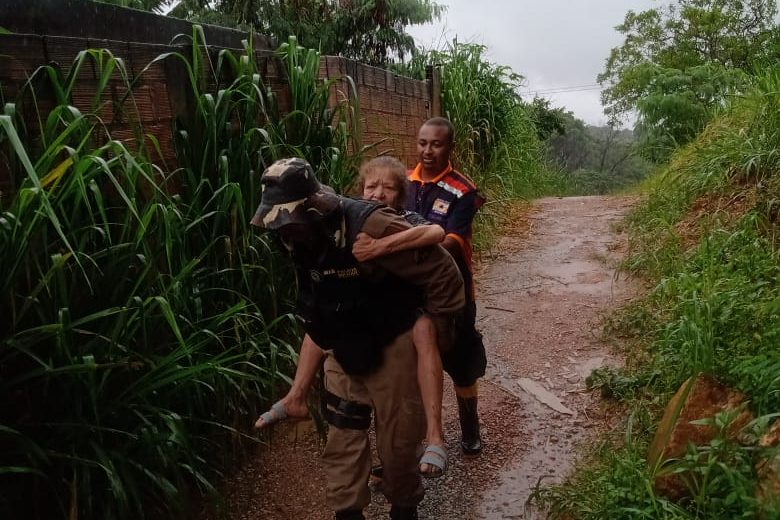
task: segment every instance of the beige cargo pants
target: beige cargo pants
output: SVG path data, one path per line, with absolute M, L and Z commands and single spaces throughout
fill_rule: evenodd
M 373 408 L 377 441 L 377 451 L 384 469 L 383 492 L 391 503 L 401 507 L 414 507 L 423 499 L 423 488 L 418 467 L 418 458 L 425 432 L 425 420 L 416 375 L 416 353 L 409 330 L 384 349 L 383 363 L 379 369 L 367 376 L 350 376 L 345 373 L 332 354 L 328 353 L 324 367 L 326 389 L 343 399 L 369 405 Z M 368 481 L 371 463 L 368 430 L 343 429 L 330 425 L 323 459 L 326 476 L 326 498 L 328 506 L 334 511 L 363 509 L 371 502 Z

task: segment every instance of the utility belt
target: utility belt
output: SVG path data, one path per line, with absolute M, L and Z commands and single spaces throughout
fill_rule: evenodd
M 327 422 L 337 428 L 343 429 L 360 430 L 365 430 L 369 428 L 371 422 L 372 410 L 371 406 L 353 401 L 346 400 L 334 394 L 326 389 L 322 390 L 322 405 L 325 418 Z

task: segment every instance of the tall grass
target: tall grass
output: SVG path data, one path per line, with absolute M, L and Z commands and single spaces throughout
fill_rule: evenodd
M 251 42 L 240 56 L 224 50 L 214 57 L 195 27 L 191 56 L 170 52 L 154 60 L 177 60 L 185 66 L 195 108 L 192 119 L 178 123 L 175 139 L 179 169 L 167 173 L 149 158 L 157 153 L 155 140 L 138 128 L 136 139 L 114 140 L 100 116 L 112 105 L 102 96 L 106 86 L 116 81 L 130 93 L 120 109 L 133 114 L 132 84 L 122 61 L 104 49 L 81 52 L 65 75 L 51 65 L 36 70 L 15 102 L 7 103 L 0 118 L 0 157 L 11 171 L 15 190 L 0 214 L 0 391 L 5 397 L 0 403 L 0 516 L 7 518 L 132 518 L 185 516 L 192 495 L 210 491 L 231 456 L 231 441 L 244 436 L 260 402 L 271 398 L 294 360 L 297 327 L 289 312 L 294 280 L 267 237 L 252 232 L 247 224 L 259 200 L 258 175 L 273 158 L 292 153 L 306 156 L 337 185 L 350 175 L 349 130 L 343 110 L 325 107 L 328 87 L 311 76 L 311 65 L 318 57 L 290 42 L 282 51 L 283 62 L 291 65 L 290 81 L 297 90 L 290 116 L 280 117 L 275 108 L 276 99 L 257 72 Z M 97 91 L 88 111 L 82 112 L 71 103 L 78 71 L 92 64 L 99 73 Z M 44 89 L 55 93 L 56 105 L 48 114 L 35 109 Z M 305 126 L 305 135 L 291 136 Z
M 289 113 L 281 117 L 277 113 L 271 118 L 280 121 L 275 126 L 275 141 L 283 144 L 282 156 L 296 155 L 307 158 L 318 173 L 319 179 L 340 192 L 346 192 L 353 183 L 355 175 L 365 152 L 371 145 L 362 145 L 361 118 L 356 86 L 349 76 L 338 79 L 319 81 L 320 56 L 318 52 L 301 48 L 294 37 L 290 37 L 289 41 L 281 46 L 278 53 L 285 63 L 291 95 L 291 107 Z M 341 81 L 343 90 L 336 90 L 342 101 L 334 106 L 330 98 L 332 87 L 338 87 Z
M 484 46 L 471 43 L 460 43 L 454 40 L 444 50 L 432 51 L 426 56 L 426 60 L 441 67 L 442 112 L 454 123 L 456 144 L 454 159 L 458 167 L 474 178 L 483 189 L 493 192 L 498 198 L 519 197 L 529 198 L 551 193 L 563 188 L 563 181 L 546 170 L 542 161 L 543 151 L 532 119 L 517 92 L 523 78 L 506 66 L 497 65 L 487 60 Z
M 690 145 L 675 154 L 663 174 L 649 182 L 651 190 L 646 201 L 631 215 L 632 253 L 625 267 L 656 284 L 644 302 L 623 314 L 621 331 L 634 338 L 635 346 L 629 353 L 629 377 L 639 383 L 626 405 L 646 418 L 632 436 L 611 441 L 608 454 L 598 454 L 589 468 L 576 475 L 567 486 L 551 489 L 545 496 L 556 512 L 569 518 L 778 518 L 777 503 L 755 499 L 757 480 L 755 461 L 772 453 L 721 435 L 705 446 L 693 448 L 675 464 L 676 471 L 686 472 L 690 495 L 687 500 L 675 505 L 653 493 L 653 475 L 643 460 L 649 437 L 655 431 L 655 421 L 671 393 L 687 378 L 704 370 L 745 393 L 757 418 L 743 434 L 754 440 L 780 413 L 780 307 L 780 252 L 778 248 L 778 201 L 780 197 L 780 141 L 780 68 L 766 71 L 746 95 L 736 100 Z M 716 417 L 713 424 L 723 433 L 727 427 L 728 417 Z M 637 470 L 629 474 L 613 468 L 627 465 Z M 600 489 L 593 488 L 592 482 L 600 482 Z

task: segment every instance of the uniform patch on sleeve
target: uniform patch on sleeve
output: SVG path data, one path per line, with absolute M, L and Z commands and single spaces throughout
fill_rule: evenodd
M 440 198 L 436 199 L 432 206 L 432 211 L 437 214 L 442 215 L 446 215 L 450 204 L 450 202 Z

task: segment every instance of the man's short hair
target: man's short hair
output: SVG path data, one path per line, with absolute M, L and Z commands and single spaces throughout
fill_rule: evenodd
M 455 131 L 454 126 L 449 119 L 439 116 L 428 119 L 422 126 L 440 126 L 446 128 L 450 144 L 454 143 Z

